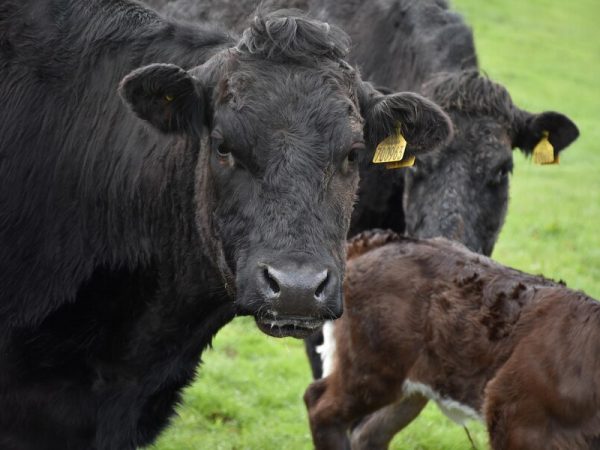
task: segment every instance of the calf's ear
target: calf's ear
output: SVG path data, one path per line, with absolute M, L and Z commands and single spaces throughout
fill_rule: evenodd
M 136 115 L 164 133 L 201 133 L 204 113 L 204 101 L 201 87 L 198 81 L 185 70 L 175 65 L 167 64 L 153 64 L 134 71 L 125 77 L 120 84 L 119 91 L 124 101 Z
M 397 135 L 399 131 L 406 141 L 405 158 L 420 155 L 435 150 L 444 144 L 451 138 L 453 131 L 451 120 L 441 108 L 431 101 L 417 94 L 406 92 L 389 94 L 385 95 L 375 89 L 368 82 L 363 82 L 359 91 L 359 101 L 362 115 L 365 120 L 365 137 L 370 147 L 375 147 L 385 139 Z
M 551 111 L 545 112 L 538 114 L 534 114 L 521 110 L 515 110 L 514 136 L 512 144 L 513 148 L 519 148 L 525 153 L 529 155 L 542 138 L 546 137 L 552 145 L 556 154 L 572 143 L 579 135 L 579 131 L 576 125 L 566 116 L 560 113 Z

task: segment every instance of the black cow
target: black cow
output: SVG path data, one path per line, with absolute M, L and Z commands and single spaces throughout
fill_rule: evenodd
M 149 444 L 166 425 L 183 388 L 192 380 L 200 355 L 214 334 L 237 313 L 254 315 L 262 331 L 278 336 L 304 336 L 325 320 L 341 315 L 340 287 L 345 257 L 344 245 L 358 178 L 357 157 L 402 124 L 411 153 L 439 146 L 450 133 L 450 120 L 433 103 L 413 94 L 382 95 L 362 80 L 344 60 L 350 40 L 340 29 L 297 15 L 277 13 L 259 17 L 240 39 L 211 26 L 185 25 L 165 20 L 139 3 L 126 0 L 5 0 L 0 8 L 0 203 L 0 449 L 128 449 Z
M 460 15 L 449 10 L 445 0 L 392 0 L 381 2 L 362 0 L 266 0 L 264 6 L 292 6 L 312 11 L 313 15 L 341 26 L 351 35 L 353 42 L 350 58 L 361 70 L 363 78 L 391 90 L 414 90 L 422 93 L 444 108 L 453 121 L 456 132 L 444 150 L 419 158 L 415 166 L 409 170 L 393 171 L 367 164 L 362 164 L 359 199 L 352 218 L 350 235 L 373 228 L 386 228 L 420 238 L 442 236 L 460 241 L 474 251 L 490 256 L 504 221 L 508 204 L 509 176 L 513 166 L 512 149 L 519 148 L 528 155 L 546 133 L 554 148 L 554 157 L 579 136 L 577 128 L 569 118 L 557 112 L 532 114 L 515 106 L 505 88 L 479 73 L 472 32 Z M 149 0 L 162 7 L 162 11 L 169 16 L 218 20 L 235 27 L 243 26 L 249 12 L 256 8 L 257 0 L 245 0 L 234 4 L 213 0 Z M 321 375 L 320 360 L 314 348 L 322 339 L 319 334 L 306 344 L 315 378 Z

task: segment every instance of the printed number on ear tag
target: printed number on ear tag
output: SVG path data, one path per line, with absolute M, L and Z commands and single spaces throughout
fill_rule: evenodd
M 378 144 L 373 159 L 373 163 L 393 163 L 401 161 L 404 155 L 407 143 L 401 133 L 398 128 L 396 134 L 388 137 Z
M 558 155 L 555 156 L 554 152 L 554 148 L 548 139 L 549 133 L 544 131 L 543 136 L 533 150 L 533 154 L 532 158 L 534 163 L 541 165 L 558 164 L 559 160 Z

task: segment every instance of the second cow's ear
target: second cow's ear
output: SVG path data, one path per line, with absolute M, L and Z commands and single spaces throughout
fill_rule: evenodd
M 427 152 L 435 150 L 444 144 L 451 138 L 453 130 L 451 120 L 441 108 L 431 101 L 417 94 L 405 92 L 384 95 L 372 87 L 369 83 L 363 82 L 359 91 L 359 98 L 362 116 L 365 120 L 365 136 L 370 146 L 375 147 L 384 140 L 400 132 L 406 141 L 406 156 L 418 156 Z
M 168 64 L 153 64 L 133 71 L 122 80 L 119 90 L 122 97 L 134 113 L 164 133 L 194 133 L 200 134 L 202 130 L 204 113 L 204 101 L 201 89 L 197 80 L 185 70 L 177 66 Z
M 534 114 L 521 110 L 515 110 L 515 118 L 513 148 L 520 148 L 525 154 L 530 154 L 543 137 L 547 137 L 553 147 L 555 152 L 558 153 L 572 143 L 579 135 L 579 131 L 576 125 L 566 116 L 560 113 L 551 111 L 545 112 L 538 114 Z

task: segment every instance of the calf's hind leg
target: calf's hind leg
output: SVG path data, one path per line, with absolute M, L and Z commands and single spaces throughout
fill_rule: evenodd
M 385 407 L 373 413 L 366 417 L 352 430 L 351 437 L 351 446 L 352 450 L 386 450 L 394 436 L 416 418 L 428 402 L 427 398 L 418 394 L 414 394 L 404 398 L 393 404 Z
M 590 450 L 585 446 L 581 446 L 574 442 L 567 444 L 561 444 L 560 432 L 561 428 L 556 416 L 551 422 L 544 405 L 549 401 L 548 394 L 553 391 L 547 387 L 552 385 L 549 377 L 552 371 L 537 370 L 537 364 L 542 359 L 532 359 L 528 346 L 522 346 L 515 349 L 511 357 L 488 384 L 485 389 L 484 411 L 490 440 L 490 447 L 494 450 L 531 450 L 535 449 L 554 450 Z

